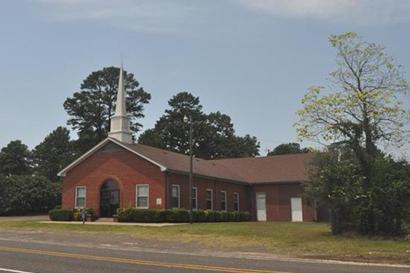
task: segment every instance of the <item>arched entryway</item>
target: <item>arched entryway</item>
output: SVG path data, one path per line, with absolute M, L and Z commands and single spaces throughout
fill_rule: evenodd
M 117 182 L 112 180 L 106 180 L 102 185 L 100 191 L 100 217 L 111 217 L 116 214 L 117 209 L 119 208 L 120 202 L 120 190 Z

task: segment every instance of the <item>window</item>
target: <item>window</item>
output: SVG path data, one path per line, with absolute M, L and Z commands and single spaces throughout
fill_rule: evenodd
M 137 185 L 136 188 L 136 207 L 139 208 L 148 208 L 149 206 L 149 186 L 147 185 Z
M 213 190 L 211 189 L 207 189 L 206 192 L 206 209 L 208 210 L 212 210 L 213 208 Z
M 84 208 L 86 205 L 86 187 L 84 186 L 77 186 L 75 190 L 75 207 L 78 208 Z
M 192 190 L 192 209 L 196 210 L 197 208 L 198 210 L 198 202 L 197 197 L 198 199 L 197 192 L 197 187 L 193 187 Z
M 174 208 L 180 208 L 180 185 L 172 185 L 171 190 L 171 207 Z
M 233 207 L 234 211 L 239 211 L 239 193 L 235 192 L 233 195 Z
M 222 211 L 227 211 L 227 195 L 226 191 L 222 191 L 220 192 L 221 194 L 221 205 L 220 207 Z

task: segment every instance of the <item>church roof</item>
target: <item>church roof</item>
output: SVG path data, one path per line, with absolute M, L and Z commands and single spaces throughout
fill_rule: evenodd
M 307 172 L 308 166 L 312 160 L 314 155 L 309 153 L 307 154 L 295 154 L 264 157 L 236 158 L 230 159 L 208 160 L 194 158 L 193 169 L 193 173 L 200 176 L 232 181 L 240 183 L 278 183 L 303 182 L 307 180 Z M 108 138 L 102 142 L 60 172 L 59 175 L 63 175 L 108 142 L 113 142 L 132 152 L 150 162 L 156 165 L 163 171 L 168 171 L 180 173 L 189 173 L 189 156 L 140 144 L 128 144 L 112 138 Z

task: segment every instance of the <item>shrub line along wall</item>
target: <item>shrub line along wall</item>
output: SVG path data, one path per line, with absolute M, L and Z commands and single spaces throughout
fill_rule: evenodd
M 143 222 L 147 223 L 170 222 L 174 223 L 189 222 L 189 210 L 183 209 L 147 209 L 125 208 L 119 208 L 118 211 L 118 222 Z M 217 222 L 240 221 L 250 221 L 250 212 L 230 212 L 224 211 L 202 210 L 194 210 L 192 217 L 194 222 Z
M 130 222 L 153 223 L 169 222 L 172 223 L 180 223 L 189 222 L 189 211 L 185 209 L 147 209 L 125 208 L 120 208 L 118 211 L 118 222 Z M 229 222 L 248 221 L 252 218 L 249 212 L 230 212 L 224 211 L 202 210 L 194 210 L 193 215 L 193 222 Z M 80 210 L 76 209 L 72 210 L 68 209 L 54 209 L 49 211 L 50 220 L 55 221 L 81 221 Z M 94 218 L 96 212 L 92 209 L 85 209 L 88 215 Z

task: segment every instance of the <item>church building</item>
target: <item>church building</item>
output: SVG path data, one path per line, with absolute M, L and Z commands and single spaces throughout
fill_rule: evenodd
M 111 130 L 108 137 L 61 171 L 59 175 L 63 177 L 62 208 L 94 208 L 100 217 L 112 217 L 118 208 L 134 207 L 140 209 L 154 209 L 189 208 L 191 203 L 193 209 L 231 211 L 249 211 L 254 221 L 312 221 L 317 219 L 316 208 L 302 198 L 304 183 L 307 179 L 307 168 L 313 157 L 313 154 L 297 154 L 263 157 L 210 160 L 194 158 L 193 163 L 192 197 L 189 201 L 189 186 L 190 156 L 139 144 L 133 143 L 129 118 L 126 111 L 126 95 L 124 86 L 123 71 L 121 66 L 115 113 L 111 118 Z

